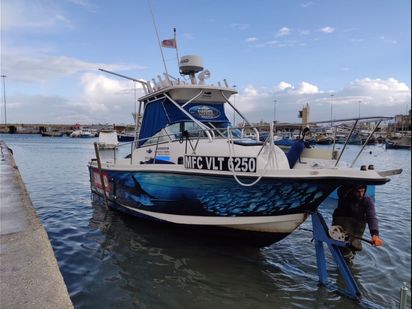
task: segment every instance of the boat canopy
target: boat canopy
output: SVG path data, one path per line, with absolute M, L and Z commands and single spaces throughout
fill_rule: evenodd
M 188 121 L 193 121 L 175 105 L 167 99 L 163 99 L 147 103 L 144 114 L 139 136 L 139 146 L 143 144 L 147 138 L 150 138 L 162 129 L 169 125 L 176 123 Z M 212 122 L 221 124 L 220 127 L 231 125 L 230 122 L 226 116 L 224 110 L 224 103 L 215 103 L 211 102 L 207 103 L 192 102 L 183 107 L 192 117 L 201 122 L 204 123 Z

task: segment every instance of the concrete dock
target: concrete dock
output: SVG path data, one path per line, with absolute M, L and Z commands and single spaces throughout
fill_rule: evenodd
M 4 142 L 0 140 L 0 308 L 73 308 L 70 298 L 45 229 L 37 216 L 11 151 Z

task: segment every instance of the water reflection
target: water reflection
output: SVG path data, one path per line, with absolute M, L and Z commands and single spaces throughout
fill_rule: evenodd
M 216 243 L 204 234 L 188 234 L 187 230 L 180 227 L 172 228 L 159 223 L 133 218 L 112 210 L 106 210 L 101 199 L 93 199 L 93 213 L 88 225 L 92 230 L 99 231 L 100 236 L 89 237 L 90 241 L 100 244 L 87 246 L 93 259 L 98 260 L 91 275 L 97 280 L 105 298 L 116 289 L 123 290 L 121 299 L 117 298 L 116 303 L 126 307 L 151 308 L 181 308 L 183 304 L 193 304 L 192 308 L 209 308 L 213 307 L 238 308 L 270 308 L 311 307 L 322 306 L 326 303 L 333 303 L 333 308 L 357 306 L 354 302 L 344 299 L 323 287 L 318 287 L 315 260 L 307 254 L 307 250 L 300 252 L 288 241 L 284 241 L 269 247 L 260 249 L 237 246 L 228 246 L 221 242 Z M 310 244 L 304 232 L 297 232 L 306 246 Z M 77 303 L 82 308 L 82 299 L 87 299 L 90 306 L 90 298 L 82 294 Z M 103 303 L 93 300 L 98 306 Z

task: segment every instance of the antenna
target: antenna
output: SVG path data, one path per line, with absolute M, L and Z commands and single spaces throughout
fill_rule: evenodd
M 173 29 L 174 33 L 174 38 L 176 45 L 176 51 L 177 63 L 179 69 L 179 60 L 178 49 L 176 37 L 176 28 Z
M 168 74 L 167 68 L 164 56 L 162 49 L 162 48 L 159 36 L 157 27 L 154 16 L 151 4 L 150 5 L 150 0 L 147 0 L 149 6 L 152 19 L 152 20 L 154 27 L 158 42 L 162 58 L 165 70 L 165 73 Z

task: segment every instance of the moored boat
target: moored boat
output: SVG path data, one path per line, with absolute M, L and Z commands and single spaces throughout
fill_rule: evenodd
M 411 136 L 403 136 L 399 137 L 391 138 L 386 138 L 385 141 L 385 145 L 386 149 L 411 149 Z
M 316 143 L 320 145 L 329 145 L 334 143 L 334 141 L 333 137 L 329 136 L 325 134 L 318 134 L 316 137 Z
M 96 158 L 88 162 L 92 192 L 104 198 L 107 205 L 136 216 L 187 226 L 217 229 L 223 233 L 237 233 L 246 240 L 260 245 L 273 243 L 287 236 L 306 220 L 310 212 L 314 212 L 330 193 L 342 185 L 353 184 L 381 185 L 390 180 L 386 175 L 372 168 L 359 169 L 340 161 L 341 155 L 338 150 L 300 148 L 301 139 L 286 153 L 275 144 L 272 124 L 267 138 L 261 142 L 257 128 L 253 139 L 244 137 L 239 129 L 233 127 L 225 113 L 225 107 L 232 107 L 249 126 L 253 127 L 241 113 L 234 107 L 229 98 L 237 92 L 225 82 L 223 86 L 206 85 L 205 80 L 209 73 L 204 70 L 199 56 L 183 56 L 180 62 L 180 73 L 189 77 L 190 83 L 171 78 L 166 73 L 159 83 L 141 81 L 145 94 L 138 99 L 144 111 L 141 125 L 138 129 L 139 139 L 130 143 L 131 153 L 123 159 L 116 158 L 100 161 L 97 148 Z
M 86 129 L 76 129 L 78 130 L 74 130 L 70 135 L 70 137 L 77 138 L 93 138 L 97 137 L 98 134 L 96 130 Z
M 59 131 L 45 131 L 41 132 L 41 135 L 45 137 L 61 137 L 65 134 L 63 132 Z
M 125 132 L 117 134 L 117 138 L 118 142 L 129 142 L 134 141 L 135 137 L 135 134 L 133 133 L 126 133 Z

